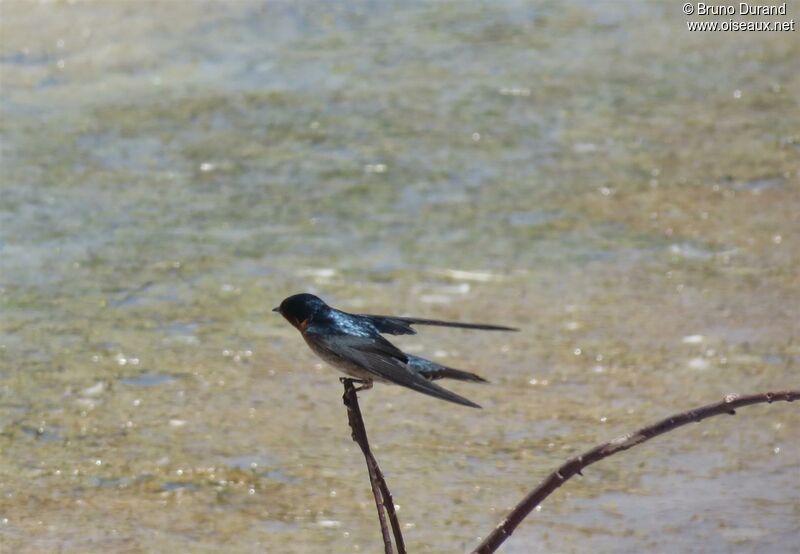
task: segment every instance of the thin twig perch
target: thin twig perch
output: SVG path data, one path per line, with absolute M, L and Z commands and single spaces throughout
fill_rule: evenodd
M 790 402 L 800 398 L 800 390 L 788 390 L 742 396 L 735 394 L 728 394 L 722 401 L 674 415 L 627 435 L 602 444 L 568 461 L 552 473 L 525 497 L 481 543 L 471 554 L 493 554 L 531 511 L 564 483 L 586 467 L 618 452 L 624 451 L 655 437 L 692 422 L 698 422 L 710 417 L 723 414 L 735 415 L 735 409 L 754 404 L 782 401 Z
M 384 546 L 385 554 L 393 554 L 394 552 L 390 535 L 386 522 L 385 510 L 390 522 L 398 554 L 406 554 L 405 546 L 394 504 L 393 499 L 379 466 L 369 446 L 366 430 L 358 402 L 357 393 L 359 389 L 353 385 L 358 381 L 342 377 L 341 381 L 344 387 L 343 402 L 347 408 L 349 425 L 352 431 L 352 438 L 360 447 L 365 458 L 373 494 L 375 500 Z

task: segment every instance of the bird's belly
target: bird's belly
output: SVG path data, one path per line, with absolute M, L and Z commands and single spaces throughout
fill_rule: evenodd
M 313 341 L 306 339 L 307 344 L 315 354 L 327 363 L 342 371 L 353 378 L 366 381 L 387 382 L 375 374 L 364 369 L 359 365 L 316 345 Z

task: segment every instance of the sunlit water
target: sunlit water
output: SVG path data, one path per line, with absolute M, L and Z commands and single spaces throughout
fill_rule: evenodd
M 399 346 L 487 376 L 491 385 L 451 385 L 485 409 L 470 410 L 383 385 L 361 396 L 370 435 L 397 501 L 410 552 L 457 552 L 472 548 L 522 495 L 568 456 L 669 414 L 719 399 L 723 394 L 798 387 L 800 284 L 800 42 L 793 33 L 688 33 L 679 5 L 665 3 L 434 3 L 392 7 L 371 2 L 350 6 L 185 2 L 161 4 L 5 1 L 1 6 L 2 171 L 0 203 L 0 550 L 11 552 L 378 552 L 381 546 L 362 458 L 349 436 L 336 373 L 315 360 L 295 331 L 269 310 L 291 292 L 312 291 L 344 309 L 511 324 L 523 329 L 517 335 L 434 329 L 395 340 Z M 503 552 L 786 552 L 800 539 L 800 413 L 794 404 L 755 407 L 678 431 L 592 467 L 549 499 L 505 545 Z

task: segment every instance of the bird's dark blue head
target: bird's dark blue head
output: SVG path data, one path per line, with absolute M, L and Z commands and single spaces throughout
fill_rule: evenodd
M 286 320 L 294 326 L 302 331 L 312 318 L 322 309 L 327 308 L 327 304 L 322 300 L 316 296 L 306 293 L 302 293 L 288 297 L 281 302 L 280 306 L 273 309 L 273 311 L 280 313 Z

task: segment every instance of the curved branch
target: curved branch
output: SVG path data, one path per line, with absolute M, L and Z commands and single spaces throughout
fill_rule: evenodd
M 741 396 L 737 394 L 727 394 L 722 401 L 673 415 L 654 424 L 640 429 L 631 434 L 620 437 L 595 447 L 579 456 L 569 460 L 552 473 L 525 497 L 487 537 L 473 550 L 472 554 L 492 554 L 506 540 L 535 507 L 574 475 L 581 474 L 582 469 L 618 452 L 624 451 L 655 437 L 692 422 L 699 422 L 705 419 L 722 414 L 735 415 L 735 409 L 754 404 L 782 401 L 791 402 L 800 398 L 800 390 L 786 390 Z

